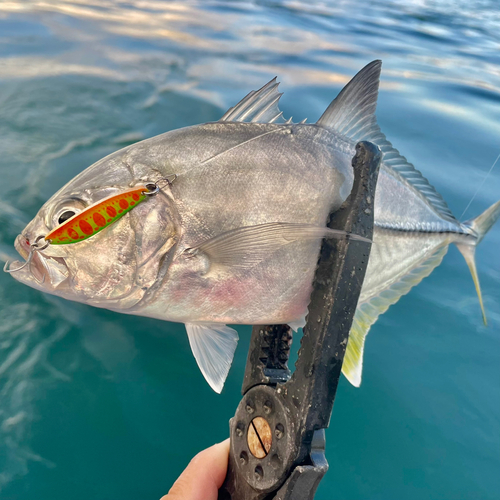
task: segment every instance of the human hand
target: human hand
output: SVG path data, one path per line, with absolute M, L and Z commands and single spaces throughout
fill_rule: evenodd
M 167 495 L 163 496 L 160 500 L 217 500 L 218 492 L 224 481 L 227 471 L 229 451 L 229 439 L 222 442 L 202 451 L 195 456 L 174 484 Z

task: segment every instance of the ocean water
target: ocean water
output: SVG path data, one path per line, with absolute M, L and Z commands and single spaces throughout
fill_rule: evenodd
M 285 116 L 315 121 L 351 76 L 372 59 L 384 60 L 377 116 L 385 134 L 426 176 L 463 220 L 478 214 L 500 198 L 500 164 L 481 183 L 500 152 L 500 12 L 496 1 L 284 1 L 267 2 L 123 0 L 10 0 L 0 4 L 0 259 L 14 258 L 13 240 L 53 192 L 99 158 L 131 143 L 176 128 L 218 119 L 230 105 L 277 75 L 285 94 L 280 103 Z M 196 452 L 228 436 L 228 422 L 239 400 L 250 327 L 238 327 L 241 339 L 223 394 L 212 393 L 195 364 L 183 325 L 125 316 L 48 296 L 20 284 L 4 273 L 0 274 L 0 499 L 159 499 Z M 500 498 L 500 224 L 490 232 L 476 253 L 489 324 L 485 328 L 468 268 L 454 247 L 437 270 L 382 316 L 367 338 L 363 385 L 357 390 L 342 378 L 328 432 L 326 455 L 331 467 L 316 493 L 318 499 L 494 500 Z M 479 188 L 469 210 L 461 214 Z

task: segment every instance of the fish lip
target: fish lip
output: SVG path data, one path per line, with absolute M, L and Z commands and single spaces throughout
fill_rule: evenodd
M 16 238 L 14 242 L 14 246 L 16 250 L 22 258 L 26 261 L 29 255 L 30 251 L 30 247 L 27 239 L 21 234 L 16 237 Z
M 28 279 L 34 279 L 38 285 L 44 285 L 55 289 L 65 282 L 70 276 L 69 270 L 64 258 L 60 257 L 55 257 L 44 254 L 43 249 L 34 253 L 30 266 L 19 272 L 24 272 Z M 13 246 L 19 254 L 25 261 L 28 259 L 31 249 L 28 238 L 21 234 L 17 236 Z M 59 267 L 62 265 L 67 275 L 65 279 L 58 279 L 56 283 L 52 278 L 49 269 L 53 260 Z M 24 264 L 25 262 L 13 261 L 9 266 L 9 270 L 11 271 Z

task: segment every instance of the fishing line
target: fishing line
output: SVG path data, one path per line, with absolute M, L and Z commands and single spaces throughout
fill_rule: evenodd
M 496 159 L 493 163 L 491 167 L 478 188 L 471 199 L 468 204 L 459 218 L 459 220 L 461 220 L 475 198 L 481 189 L 491 173 L 493 169 L 499 160 L 500 158 L 500 153 L 499 153 Z

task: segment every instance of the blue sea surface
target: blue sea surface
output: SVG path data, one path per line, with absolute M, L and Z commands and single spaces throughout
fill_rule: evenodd
M 382 78 L 377 114 L 382 129 L 397 148 L 423 172 L 462 221 L 477 215 L 500 198 L 500 164 L 483 181 L 500 152 L 500 10 L 496 1 L 435 0 L 243 1 L 75 0 L 12 0 L 0 3 L 0 256 L 3 261 L 17 256 L 12 243 L 43 203 L 59 188 L 96 160 L 126 145 L 180 127 L 216 120 L 247 93 L 277 76 L 285 93 L 280 104 L 285 116 L 314 123 L 348 80 L 370 60 L 383 59 Z M 29 288 L 0 273 L 0 499 L 74 500 L 159 499 L 197 451 L 228 437 L 228 422 L 238 404 L 251 327 L 238 327 L 241 341 L 222 395 L 215 394 L 205 382 L 190 351 L 183 325 L 124 315 L 66 301 Z M 342 378 L 326 437 L 330 470 L 319 486 L 316 499 L 497 500 L 500 493 L 500 224 L 496 225 L 477 249 L 477 264 L 490 326 L 484 327 L 471 277 L 463 258 L 453 246 L 440 267 L 378 320 L 367 338 L 362 386 L 357 390 Z M 462 213 L 478 188 L 470 209 Z

